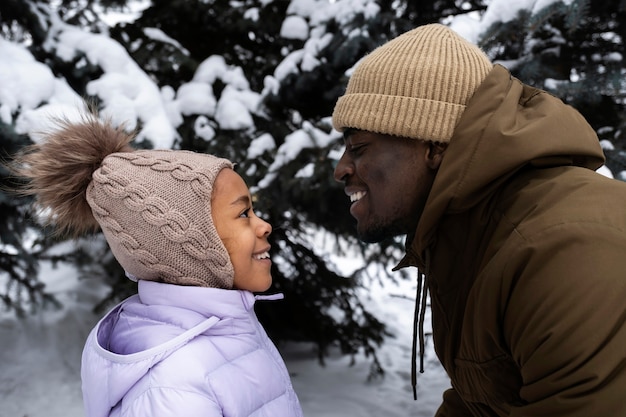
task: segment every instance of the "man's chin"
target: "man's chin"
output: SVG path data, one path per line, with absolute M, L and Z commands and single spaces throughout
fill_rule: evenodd
M 391 226 L 381 227 L 383 226 L 376 227 L 361 225 L 357 224 L 357 234 L 360 240 L 366 243 L 379 243 L 397 236 L 405 235 L 407 233 L 398 229 L 400 228 Z
M 357 233 L 360 240 L 366 243 L 379 243 L 390 237 L 380 231 L 368 229 L 361 229 L 357 228 Z

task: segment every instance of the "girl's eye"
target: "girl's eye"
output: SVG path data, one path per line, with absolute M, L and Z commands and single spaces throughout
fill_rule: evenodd
M 246 208 L 239 216 L 239 217 L 248 218 L 250 217 L 251 208 Z

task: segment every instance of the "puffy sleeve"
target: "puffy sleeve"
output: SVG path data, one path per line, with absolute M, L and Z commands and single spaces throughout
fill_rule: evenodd
M 570 223 L 553 226 L 524 242 L 503 273 L 512 283 L 503 318 L 504 337 L 521 372 L 523 384 L 520 391 L 520 396 L 524 404 L 511 408 L 510 417 L 546 415 L 553 417 L 626 416 L 626 251 L 626 231 L 590 222 Z
M 152 388 L 133 399 L 132 404 L 122 404 L 121 417 L 173 417 L 177 416 L 194 417 L 223 417 L 222 411 L 218 404 L 208 397 L 192 392 L 170 388 Z

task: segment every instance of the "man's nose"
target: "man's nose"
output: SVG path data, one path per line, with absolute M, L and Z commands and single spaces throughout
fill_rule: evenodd
M 354 167 L 352 162 L 345 151 L 344 151 L 335 168 L 334 173 L 334 179 L 338 182 L 345 182 L 346 178 L 354 173 Z

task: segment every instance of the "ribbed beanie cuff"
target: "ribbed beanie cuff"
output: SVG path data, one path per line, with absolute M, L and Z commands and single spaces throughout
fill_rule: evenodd
M 439 24 L 432 24 L 420 27 L 405 33 L 381 46 L 365 57 L 357 66 L 348 83 L 345 95 L 339 98 L 333 113 L 333 126 L 339 131 L 350 128 L 441 143 L 448 143 L 470 97 L 494 66 L 487 56 L 476 46 L 461 37 L 446 26 Z

